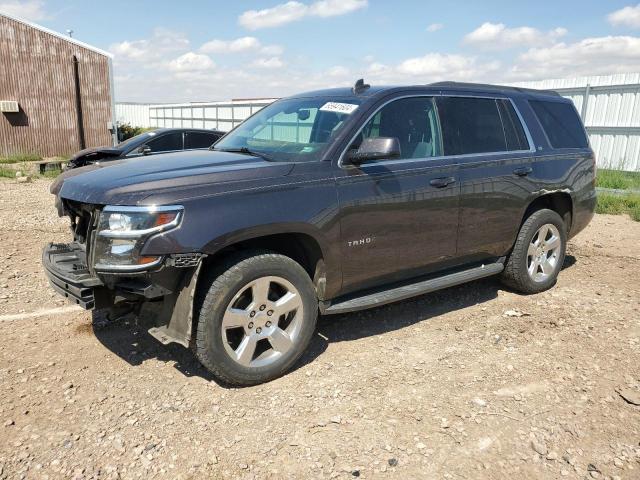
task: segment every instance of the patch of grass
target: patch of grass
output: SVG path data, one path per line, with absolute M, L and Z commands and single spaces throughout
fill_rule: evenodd
M 15 178 L 15 170 L 10 169 L 6 168 L 0 167 L 0 178 Z
M 628 172 L 619 170 L 605 169 L 597 169 L 597 186 L 603 188 L 607 188 L 624 190 L 635 189 L 640 190 L 640 172 Z
M 616 215 L 627 214 L 634 220 L 640 222 L 640 194 L 618 195 L 603 193 L 599 194 L 596 209 L 596 213 L 607 214 L 612 214 Z
M 49 170 L 45 170 L 45 172 L 44 173 L 40 175 L 40 177 L 47 178 L 56 178 L 63 171 L 60 169 L 53 169 Z
M 0 157 L 0 163 L 18 163 L 38 161 L 42 160 L 42 156 L 35 154 L 24 153 L 26 154 L 14 154 L 7 157 Z

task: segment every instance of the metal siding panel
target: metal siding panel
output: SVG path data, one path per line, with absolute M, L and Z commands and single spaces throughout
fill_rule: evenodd
M 552 89 L 574 102 L 578 111 L 582 111 L 582 105 L 584 97 L 584 90 L 589 84 L 590 90 L 584 122 L 590 132 L 590 140 L 595 152 L 599 166 L 640 171 L 640 137 L 637 132 L 628 129 L 632 127 L 640 127 L 640 73 L 629 73 L 604 76 L 581 77 L 570 79 L 559 79 L 520 83 L 516 85 L 532 88 Z M 598 127 L 607 127 L 609 131 L 599 131 Z
M 0 116 L 0 155 L 9 155 L 15 153 L 35 153 L 45 156 L 72 154 L 80 148 L 78 133 L 73 70 L 73 55 L 77 56 L 79 62 L 80 92 L 83 110 L 83 123 L 87 147 L 111 144 L 111 137 L 106 124 L 112 120 L 108 57 L 28 25 L 0 15 L 0 92 L 9 99 L 19 101 L 21 114 Z
M 150 116 L 152 115 L 152 111 L 148 104 L 117 103 L 116 104 L 116 120 L 121 124 L 128 123 L 133 126 L 147 128 L 151 126 Z

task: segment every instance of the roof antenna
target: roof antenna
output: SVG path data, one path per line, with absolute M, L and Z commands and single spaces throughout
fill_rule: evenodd
M 365 84 L 363 79 L 358 79 L 360 80 L 357 80 L 352 90 L 354 94 L 359 94 L 365 91 L 370 88 L 370 84 Z

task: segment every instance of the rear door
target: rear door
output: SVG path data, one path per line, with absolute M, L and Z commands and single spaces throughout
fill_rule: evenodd
M 530 179 L 536 175 L 532 166 L 532 144 L 513 102 L 507 98 L 496 98 L 444 95 L 437 100 L 443 133 L 444 154 L 458 157 L 460 164 L 459 176 L 460 186 L 460 221 L 458 234 L 457 255 L 461 263 L 473 262 L 504 255 L 512 245 L 515 231 L 519 228 L 522 208 L 534 187 Z
M 401 158 L 369 161 L 357 166 L 343 165 L 337 179 L 341 223 L 344 293 L 397 280 L 401 280 L 445 267 L 455 257 L 458 222 L 458 197 L 459 189 L 457 160 L 443 157 L 438 119 L 433 98 L 428 96 L 417 96 L 397 99 L 384 105 L 368 120 L 352 142 L 351 148 L 357 148 L 363 138 L 392 137 L 400 140 Z
M 183 150 L 183 135 L 182 131 L 177 131 L 164 134 L 147 142 L 146 145 L 151 148 L 152 153 L 157 153 L 178 151 Z
M 220 135 L 213 132 L 187 131 L 185 133 L 184 146 L 185 150 L 200 149 L 207 149 L 220 138 Z

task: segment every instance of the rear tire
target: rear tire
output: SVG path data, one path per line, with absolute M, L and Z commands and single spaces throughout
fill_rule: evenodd
M 318 314 L 318 302 L 314 286 L 308 274 L 297 262 L 286 256 L 267 252 L 245 252 L 231 259 L 216 272 L 211 272 L 196 308 L 197 329 L 195 342 L 197 358 L 217 379 L 228 385 L 247 386 L 266 382 L 285 374 L 305 351 L 314 333 Z
M 519 232 L 513 250 L 508 259 L 501 277 L 503 283 L 513 289 L 526 294 L 532 294 L 541 292 L 550 288 L 555 284 L 565 258 L 567 238 L 566 226 L 563 220 L 557 212 L 547 209 L 543 209 L 535 212 L 526 219 Z

